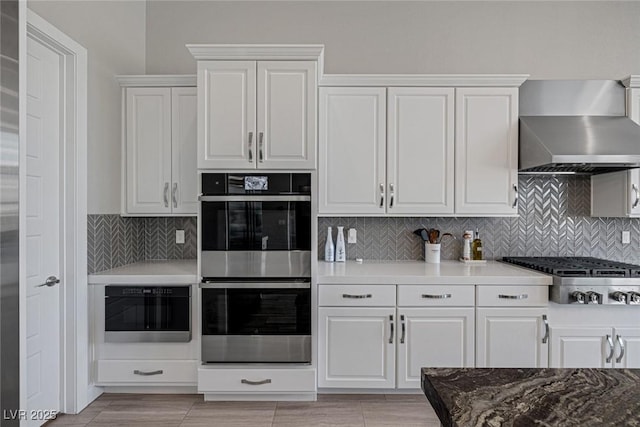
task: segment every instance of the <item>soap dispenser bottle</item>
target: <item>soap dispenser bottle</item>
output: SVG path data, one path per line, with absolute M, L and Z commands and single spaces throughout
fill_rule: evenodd
M 344 237 L 343 226 L 338 226 L 338 231 L 336 241 L 336 245 L 335 262 L 346 262 L 346 254 Z
M 325 248 L 325 261 L 328 262 L 334 262 L 334 258 L 335 250 L 332 237 L 332 227 L 328 227 L 327 235 L 326 239 Z

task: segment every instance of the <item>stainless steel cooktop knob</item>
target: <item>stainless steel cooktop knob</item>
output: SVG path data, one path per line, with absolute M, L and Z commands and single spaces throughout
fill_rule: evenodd
M 627 303 L 630 304 L 640 304 L 640 293 L 636 292 L 629 292 L 627 295 L 628 298 Z
M 626 303 L 627 301 L 627 296 L 625 293 L 618 291 L 616 291 L 610 294 L 610 298 L 614 301 L 622 303 Z
M 592 291 L 590 291 L 586 293 L 587 297 L 587 303 L 590 304 L 601 304 L 602 302 L 602 295 L 603 294 Z
M 585 304 L 586 300 L 586 296 L 584 292 L 579 291 L 575 291 L 571 293 L 571 295 L 575 302 L 582 304 Z

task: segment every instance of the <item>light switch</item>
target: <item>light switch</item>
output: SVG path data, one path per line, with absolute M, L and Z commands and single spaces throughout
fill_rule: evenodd
M 630 232 L 628 231 L 622 231 L 622 237 L 621 235 L 622 244 L 629 244 L 630 242 Z
M 348 231 L 348 242 L 349 244 L 353 244 L 357 243 L 357 232 L 355 228 L 350 228 Z
M 176 230 L 176 244 L 184 244 L 185 242 L 185 234 L 184 230 Z

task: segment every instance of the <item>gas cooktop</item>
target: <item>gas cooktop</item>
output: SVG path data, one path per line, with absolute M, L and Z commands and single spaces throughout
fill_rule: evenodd
M 640 305 L 640 265 L 631 264 L 590 257 L 504 257 L 501 261 L 553 275 L 553 284 L 550 290 L 550 300 L 559 303 L 594 304 Z

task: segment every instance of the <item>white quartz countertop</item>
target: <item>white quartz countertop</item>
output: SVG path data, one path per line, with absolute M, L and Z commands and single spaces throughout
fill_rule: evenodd
M 89 284 L 192 284 L 197 283 L 197 262 L 194 258 L 187 260 L 146 261 L 135 263 L 89 275 L 88 280 Z
M 480 285 L 529 285 L 550 286 L 552 282 L 552 276 L 495 261 L 489 261 L 485 264 L 475 265 L 470 265 L 457 261 L 443 261 L 439 264 L 429 264 L 422 261 L 365 261 L 361 263 L 349 260 L 345 263 L 330 263 L 318 260 L 318 284 L 413 284 Z

